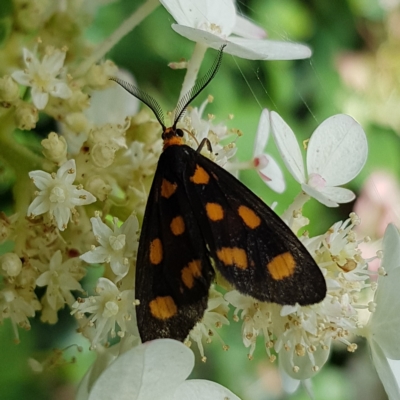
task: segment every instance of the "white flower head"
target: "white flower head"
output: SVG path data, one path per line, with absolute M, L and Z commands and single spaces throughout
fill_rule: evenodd
M 351 335 L 356 333 L 359 326 L 358 309 L 367 307 L 361 303 L 359 294 L 362 290 L 369 287 L 367 263 L 362 259 L 356 249 L 359 242 L 354 239 L 353 228 L 355 219 L 350 219 L 342 223 L 336 224 L 325 234 L 315 238 L 303 240 L 310 253 L 315 254 L 315 260 L 320 267 L 326 280 L 328 290 L 325 299 L 320 303 L 308 306 L 284 306 L 259 301 L 235 291 L 228 292 L 224 298 L 236 308 L 234 315 L 235 320 L 243 319 L 242 332 L 243 342 L 245 346 L 250 348 L 249 357 L 251 358 L 255 348 L 258 336 L 264 336 L 265 349 L 271 362 L 275 361 L 276 357 L 272 350 L 278 353 L 280 367 L 288 375 L 294 379 L 301 380 L 309 379 L 319 371 L 328 359 L 331 345 L 334 340 L 346 345 L 349 352 L 355 351 L 356 345 L 350 342 Z M 347 256 L 346 264 L 341 262 Z
M 85 253 L 79 257 L 87 263 L 101 263 L 105 262 L 109 263 L 112 270 L 119 281 L 128 273 L 129 267 L 129 259 L 133 256 L 137 249 L 138 244 L 137 235 L 139 227 L 137 217 L 132 215 L 119 227 L 118 219 L 114 217 L 112 228 L 105 224 L 98 215 L 95 217 L 91 218 L 92 228 L 97 241 L 100 245 Z
M 54 97 L 66 99 L 70 97 L 72 92 L 64 78 L 58 77 L 62 72 L 66 51 L 57 49 L 50 47 L 46 47 L 46 53 L 40 62 L 35 55 L 25 48 L 23 50 L 23 56 L 26 67 L 25 70 L 15 71 L 11 76 L 20 84 L 31 87 L 31 94 L 34 105 L 40 110 L 45 108 L 49 99 L 49 95 Z
M 73 184 L 76 177 L 76 171 L 75 160 L 71 159 L 61 165 L 57 172 L 52 174 L 40 170 L 30 172 L 29 175 L 39 190 L 36 197 L 30 205 L 27 212 L 28 217 L 32 217 L 49 212 L 51 218 L 55 219 L 57 226 L 60 230 L 65 230 L 73 212 L 75 212 L 75 207 L 92 203 L 97 200 L 91 193 Z
M 194 353 L 180 342 L 169 339 L 159 339 L 134 347 L 115 359 L 103 372 L 91 387 L 90 384 L 90 375 L 86 375 L 79 389 L 78 399 L 103 400 L 114 398 L 121 400 L 200 400 L 219 399 L 240 400 L 237 396 L 227 389 L 216 383 L 204 380 L 186 380 L 194 366 Z
M 137 336 L 138 334 L 136 323 L 135 299 L 133 290 L 125 290 L 121 292 L 114 283 L 105 278 L 99 278 L 96 288 L 96 295 L 85 299 L 79 298 L 72 306 L 73 310 L 70 314 L 76 314 L 78 319 L 83 318 L 85 313 L 90 314 L 88 328 L 94 327 L 95 333 L 92 339 L 92 346 L 95 347 L 99 343 L 106 341 L 108 337 L 116 337 L 114 336 L 124 337 L 126 333 Z M 117 329 L 116 325 L 118 325 L 118 333 Z
M 301 44 L 264 39 L 265 33 L 246 19 L 239 17 L 236 13 L 234 1 L 194 0 L 190 1 L 184 0 L 160 0 L 162 4 L 178 23 L 171 26 L 176 32 L 190 40 L 203 44 L 208 47 L 219 49 L 222 45 L 226 45 L 225 52 L 245 59 L 280 60 L 309 58 L 312 50 Z
M 339 114 L 331 117 L 322 122 L 313 133 L 308 144 L 307 153 L 307 175 L 305 170 L 301 151 L 293 131 L 277 113 L 271 111 L 271 122 L 272 132 L 279 151 L 288 169 L 293 176 L 301 185 L 303 191 L 323 204 L 329 207 L 337 207 L 339 203 L 346 203 L 352 201 L 355 197 L 354 192 L 339 186 L 347 183 L 357 176 L 366 162 L 368 151 L 366 135 L 362 128 L 354 119 L 347 115 Z

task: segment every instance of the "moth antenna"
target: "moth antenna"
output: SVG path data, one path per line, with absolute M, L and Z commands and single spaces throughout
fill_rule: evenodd
M 213 64 L 206 74 L 200 79 L 196 83 L 179 101 L 176 108 L 175 113 L 175 118 L 174 123 L 172 127 L 175 128 L 177 124 L 184 114 L 188 105 L 192 102 L 211 81 L 217 73 L 222 61 L 223 50 L 227 45 L 222 45 L 215 60 Z
M 114 81 L 118 84 L 128 92 L 148 106 L 153 112 L 156 118 L 162 127 L 163 131 L 167 130 L 165 124 L 164 115 L 161 107 L 159 104 L 152 96 L 131 84 L 127 82 L 115 77 L 108 78 Z

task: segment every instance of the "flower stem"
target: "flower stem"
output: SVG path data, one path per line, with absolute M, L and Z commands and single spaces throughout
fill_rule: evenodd
M 94 64 L 99 60 L 104 57 L 107 52 L 112 48 L 126 35 L 140 23 L 160 5 L 159 0 L 148 0 L 141 6 L 129 17 L 106 39 L 100 44 L 99 44 L 90 57 L 84 60 L 72 74 L 75 77 L 79 77 L 85 74 L 90 68 Z
M 183 82 L 182 87 L 179 98 L 179 100 L 193 87 L 196 81 L 198 73 L 206 51 L 208 47 L 200 43 L 196 43 L 191 59 L 187 62 L 187 71 Z

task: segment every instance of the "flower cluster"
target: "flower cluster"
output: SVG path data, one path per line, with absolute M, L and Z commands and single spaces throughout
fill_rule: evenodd
M 357 240 L 354 229 L 360 222 L 353 212 L 348 220 L 334 224 L 326 233 L 313 237 L 303 235 L 300 239 L 320 267 L 328 287 L 326 298 L 321 303 L 302 307 L 259 302 L 221 281 L 210 287 L 208 306 L 203 318 L 192 330 L 183 344 L 167 339 L 141 344 L 136 321 L 135 272 L 141 223 L 150 187 L 162 149 L 161 128 L 147 110 L 139 111 L 139 101 L 109 79 L 117 76 L 135 84 L 134 78 L 103 57 L 113 44 L 161 4 L 177 22 L 171 26 L 174 31 L 196 43 L 191 60 L 171 65 L 187 68 L 180 99 L 192 88 L 207 48 L 219 49 L 224 44 L 226 53 L 252 60 L 291 60 L 311 57 L 311 50 L 305 45 L 267 39 L 264 30 L 238 14 L 234 1 L 214 2 L 210 0 L 148 0 L 97 48 L 89 44 L 82 34 L 94 17 L 96 2 L 57 2 L 47 7 L 44 1 L 32 6 L 15 3 L 15 28 L 3 41 L 0 53 L 8 65 L 0 70 L 0 155 L 15 176 L 15 212 L 11 215 L 0 214 L 0 244 L 7 244 L 7 251 L 0 256 L 0 322 L 10 320 L 17 343 L 20 329 L 30 330 L 31 319 L 39 314 L 42 323 L 57 324 L 60 309 L 67 307 L 98 359 L 80 384 L 79 399 L 133 398 L 148 399 L 175 399 L 238 398 L 228 390 L 211 382 L 186 379 L 194 365 L 194 354 L 188 347 L 197 345 L 205 362 L 205 343 L 217 338 L 225 351 L 229 346 L 217 331 L 222 325 L 229 325 L 229 310 L 233 308 L 233 321 L 242 321 L 242 339 L 251 359 L 261 335 L 269 361 L 278 359 L 282 372 L 298 382 L 313 377 L 327 362 L 333 342 L 341 342 L 351 353 L 357 349 L 354 337 L 358 335 L 368 338 L 378 371 L 387 391 L 395 398 L 400 398 L 400 391 L 389 373 L 388 358 L 400 359 L 399 345 L 393 338 L 400 328 L 399 318 L 389 305 L 398 303 L 395 281 L 399 270 L 400 235 L 391 224 L 386 230 L 382 266 L 374 273 L 367 268 L 371 259 L 364 259 L 358 246 L 369 239 Z M 212 144 L 212 152 L 204 151 L 204 155 L 234 174 L 243 169 L 254 169 L 263 182 L 278 194 L 287 187 L 279 162 L 264 150 L 271 134 L 284 164 L 299 185 L 300 194 L 281 217 L 296 234 L 310 222 L 302 213 L 304 204 L 312 198 L 329 208 L 351 202 L 356 196 L 349 189 L 341 187 L 355 178 L 364 166 L 368 151 L 366 136 L 360 125 L 348 115 L 338 114 L 327 119 L 316 128 L 308 143 L 305 169 L 302 151 L 292 130 L 277 113 L 264 109 L 261 114 L 251 157 L 246 163 L 236 161 L 236 144 L 242 133 L 206 113 L 206 108 L 213 99 L 211 95 L 200 106 L 188 109 L 178 126 L 184 133 L 184 143 L 195 149 L 204 138 Z M 40 118 L 52 118 L 55 127 L 41 142 L 41 156 L 13 138 L 13 131 L 33 131 Z M 89 269 L 96 269 L 100 278 L 86 286 L 82 281 Z M 38 370 L 43 368 L 34 359 L 31 363 Z M 21 34 L 34 39 L 21 41 Z

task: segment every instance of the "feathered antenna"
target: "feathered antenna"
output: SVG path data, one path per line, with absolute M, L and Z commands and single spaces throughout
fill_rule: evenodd
M 179 101 L 175 111 L 175 118 L 171 129 L 175 130 L 177 124 L 184 114 L 188 105 L 196 98 L 205 87 L 209 84 L 216 74 L 221 64 L 222 60 L 223 51 L 226 45 L 222 45 L 220 49 L 217 57 L 208 72 L 200 79 L 196 83 Z M 109 79 L 114 81 L 135 97 L 137 98 L 149 107 L 153 112 L 162 127 L 163 131 L 167 129 L 165 125 L 164 115 L 161 107 L 157 101 L 151 96 L 145 92 L 131 84 L 118 78 L 113 77 Z

